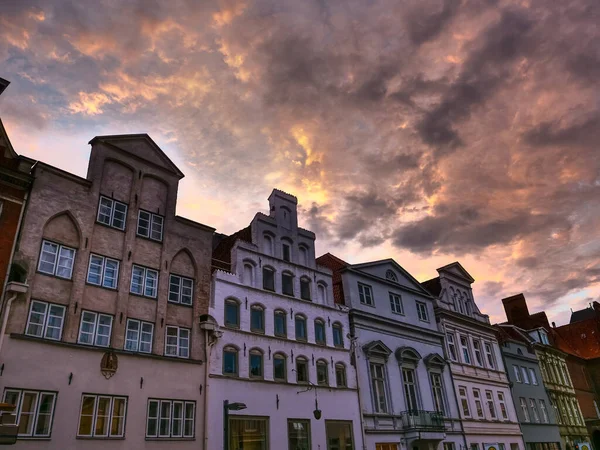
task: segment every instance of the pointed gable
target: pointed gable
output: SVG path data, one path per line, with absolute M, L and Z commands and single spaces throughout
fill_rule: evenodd
M 407 271 L 394 260 L 390 258 L 388 259 L 382 260 L 359 264 L 351 265 L 351 269 L 372 275 L 392 283 L 396 283 L 404 287 L 421 293 L 426 296 L 430 296 L 430 293 Z
M 470 284 L 474 282 L 474 279 L 459 262 L 454 262 L 438 269 L 437 268 L 438 273 L 446 272 L 457 277 L 466 281 Z
M 377 341 L 372 341 L 367 344 L 363 345 L 363 350 L 368 359 L 375 358 L 381 358 L 387 361 L 387 360 L 392 352 L 392 350 L 388 347 L 380 340 L 375 340 Z

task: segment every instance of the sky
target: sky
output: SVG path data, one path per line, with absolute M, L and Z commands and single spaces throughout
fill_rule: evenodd
M 544 309 L 556 324 L 567 323 L 572 309 L 582 308 L 600 297 L 600 3 L 596 0 L 402 0 L 234 0 L 228 1 L 0 0 L 0 76 L 12 82 L 0 99 L 0 114 L 16 151 L 85 177 L 91 137 L 105 134 L 148 133 L 186 174 L 179 188 L 178 213 L 228 234 L 246 226 L 257 211 L 267 212 L 269 192 L 275 187 L 298 196 L 300 225 L 317 233 L 317 254 L 328 251 L 352 263 L 392 257 L 421 282 L 438 275 L 435 269 L 457 260 L 473 275 L 475 301 L 494 323 L 505 319 L 500 299 L 523 291 L 532 312 Z

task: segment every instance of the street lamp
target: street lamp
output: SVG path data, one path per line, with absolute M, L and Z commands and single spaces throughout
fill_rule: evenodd
M 223 417 L 224 425 L 223 423 L 224 438 L 223 436 L 224 441 L 224 445 L 223 450 L 229 450 L 229 411 L 239 411 L 247 408 L 246 404 L 238 402 L 233 403 L 229 403 L 228 399 L 223 401 Z

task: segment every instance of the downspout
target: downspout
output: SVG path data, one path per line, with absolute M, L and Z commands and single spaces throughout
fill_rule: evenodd
M 359 408 L 360 426 L 362 442 L 362 449 L 367 450 L 365 438 L 364 423 L 362 403 L 361 399 L 360 390 L 360 386 L 358 365 L 357 361 L 358 357 L 356 349 L 356 345 L 357 337 L 351 337 L 351 363 L 354 359 L 355 380 L 357 388 L 358 404 Z
M 0 334 L 0 355 L 1 353 L 2 347 L 4 339 L 6 329 L 11 306 L 13 301 L 17 298 L 18 293 L 14 293 L 7 301 L 4 310 L 4 312 Z
M 210 391 L 209 386 L 210 360 L 211 362 L 212 348 L 216 343 L 221 333 L 214 328 L 208 324 L 206 324 L 205 333 L 205 360 L 204 383 L 204 414 L 203 433 L 204 445 L 203 450 L 208 450 L 208 413 L 209 407 L 208 396 Z

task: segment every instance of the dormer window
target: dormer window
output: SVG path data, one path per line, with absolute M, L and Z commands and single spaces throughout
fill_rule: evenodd
M 386 279 L 393 282 L 397 282 L 398 280 L 396 274 L 391 270 L 387 270 L 385 275 Z

